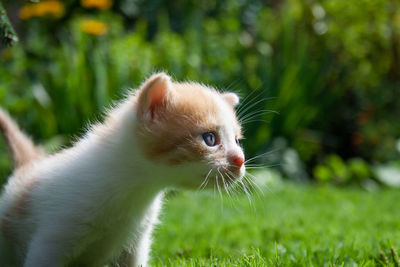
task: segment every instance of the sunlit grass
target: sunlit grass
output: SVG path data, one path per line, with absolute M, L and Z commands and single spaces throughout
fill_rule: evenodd
M 232 199 L 225 196 L 221 199 L 218 193 L 208 192 L 197 193 L 183 192 L 170 196 L 161 218 L 163 222 L 155 232 L 152 259 L 154 266 L 262 266 L 269 265 L 340 266 L 359 265 L 364 266 L 387 265 L 399 266 L 397 252 L 400 247 L 400 213 L 398 207 L 400 196 L 398 191 L 391 189 L 383 189 L 373 192 L 367 192 L 357 188 L 345 188 L 305 186 L 288 183 L 283 183 L 262 194 L 253 194 L 252 205 L 244 194 Z

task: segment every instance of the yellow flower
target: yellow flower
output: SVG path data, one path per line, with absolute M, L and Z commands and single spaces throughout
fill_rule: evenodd
M 63 16 L 65 12 L 65 8 L 63 3 L 57 0 L 46 0 L 48 1 L 43 1 L 36 3 L 25 5 L 20 8 L 19 13 L 19 17 L 24 20 L 29 19 L 35 17 L 39 17 L 50 16 L 55 18 L 59 18 Z
M 24 20 L 29 19 L 34 16 L 33 15 L 33 14 L 31 6 L 34 6 L 32 5 L 24 5 L 26 6 L 22 6 L 19 11 L 19 17 Z
M 103 35 L 107 33 L 108 31 L 108 25 L 100 21 L 95 20 L 91 20 L 87 19 L 88 20 L 83 20 L 80 25 L 82 31 L 89 34 L 96 35 Z
M 112 0 L 81 0 L 81 5 L 85 8 L 96 8 L 104 10 L 109 9 L 111 8 L 112 4 Z

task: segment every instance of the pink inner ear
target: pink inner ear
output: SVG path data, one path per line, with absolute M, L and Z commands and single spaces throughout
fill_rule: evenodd
M 153 109 L 157 106 L 161 105 L 167 93 L 166 84 L 162 83 L 163 82 L 158 82 L 157 84 L 152 87 L 149 93 L 150 95 L 150 100 L 149 109 Z
M 151 117 L 153 120 L 155 112 L 158 108 L 162 106 L 165 99 L 166 98 L 168 89 L 167 88 L 167 81 L 163 80 L 159 81 L 156 81 L 156 82 L 150 89 L 148 93 L 148 108 L 151 114 Z

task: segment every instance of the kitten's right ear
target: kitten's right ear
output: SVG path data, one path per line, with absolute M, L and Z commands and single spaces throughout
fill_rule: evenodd
M 163 109 L 168 102 L 171 101 L 173 94 L 173 89 L 171 79 L 166 73 L 161 72 L 153 75 L 148 79 L 144 83 L 141 87 L 138 102 L 138 115 L 143 119 L 148 119 L 153 120 Z

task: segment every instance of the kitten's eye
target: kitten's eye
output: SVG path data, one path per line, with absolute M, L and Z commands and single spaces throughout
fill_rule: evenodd
M 238 138 L 235 138 L 235 141 L 238 146 L 240 144 Z
M 202 136 L 205 143 L 209 146 L 215 146 L 217 144 L 216 139 L 216 138 L 215 134 L 211 132 L 206 132 L 208 133 L 203 133 Z

